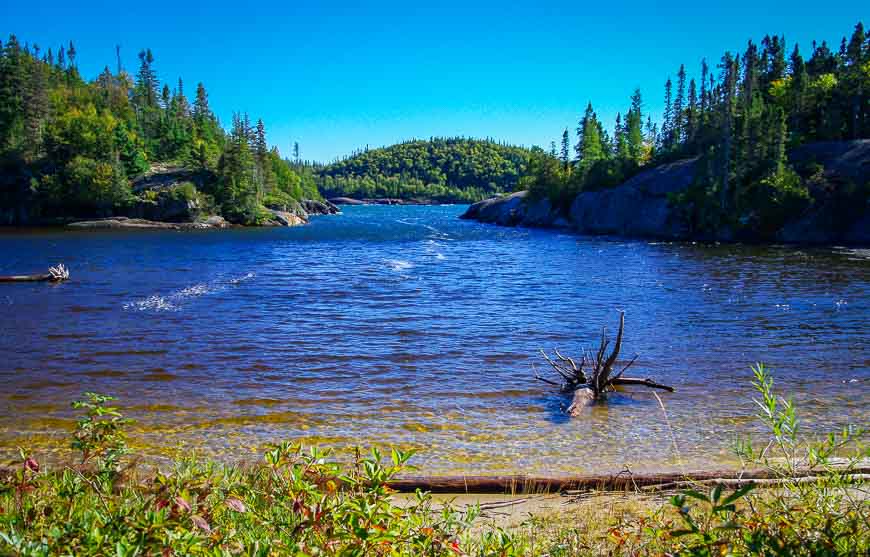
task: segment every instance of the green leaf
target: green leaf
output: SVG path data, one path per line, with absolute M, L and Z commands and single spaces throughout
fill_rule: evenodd
M 697 499 L 707 503 L 711 503 L 707 496 L 697 491 L 693 490 L 684 490 L 682 493 L 683 495 Z
M 753 490 L 757 487 L 755 483 L 748 483 L 735 491 L 728 496 L 722 501 L 722 505 L 728 505 L 740 499 Z

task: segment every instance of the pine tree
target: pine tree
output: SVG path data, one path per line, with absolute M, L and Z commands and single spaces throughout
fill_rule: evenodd
M 580 129 L 579 139 L 577 147 L 578 155 L 578 164 L 581 171 L 586 172 L 598 161 L 603 159 L 605 155 L 602 139 L 602 128 L 593 109 L 591 102 L 589 102 L 580 124 Z
M 870 47 L 867 43 L 867 37 L 862 23 L 858 22 L 855 27 L 852 35 L 845 49 L 844 63 L 845 85 L 844 83 L 845 95 L 848 99 L 847 118 L 847 138 L 854 139 L 861 137 L 863 131 L 867 129 L 868 114 L 868 105 L 870 101 L 870 77 L 866 66 L 870 66 Z
M 685 126 L 685 130 L 686 142 L 691 145 L 695 141 L 698 124 L 698 99 L 696 83 L 694 79 L 690 79 L 688 97 L 688 106 L 686 111 Z
M 154 58 L 150 48 L 139 52 L 140 67 L 137 76 L 137 94 L 140 105 L 146 108 L 157 108 L 158 104 L 158 89 L 159 83 L 153 67 Z
M 720 197 L 720 205 L 723 210 L 728 210 L 733 200 L 730 181 L 732 169 L 733 107 L 736 90 L 737 76 L 737 62 L 730 52 L 726 52 L 721 62 L 722 76 L 721 82 L 723 86 L 721 111 L 722 111 L 721 149 L 720 166 L 718 172 L 721 184 Z
M 673 107 L 673 127 L 672 131 L 673 137 L 672 142 L 676 147 L 682 143 L 684 135 L 684 116 L 686 88 L 686 76 L 685 66 L 681 64 L 678 73 L 677 92 Z
M 170 108 L 171 104 L 171 94 L 168 85 L 164 84 L 162 91 L 161 96 L 162 105 L 165 111 L 168 112 Z
M 662 146 L 665 151 L 669 151 L 672 147 L 672 134 L 674 127 L 674 117 L 672 97 L 672 82 L 670 78 L 668 78 L 665 84 L 665 103 L 662 128 Z
M 177 114 L 180 118 L 185 119 L 189 117 L 190 111 L 189 102 L 184 94 L 183 81 L 179 76 L 176 97 L 176 108 Z
M 626 118 L 626 132 L 629 157 L 635 164 L 639 165 L 643 164 L 645 157 L 644 137 L 642 127 L 642 99 L 640 89 L 635 89 L 631 99 L 631 107 Z
M 300 147 L 298 141 L 294 142 L 293 149 L 293 153 L 295 164 L 298 165 L 300 164 Z
M 26 131 L 25 150 L 31 160 L 38 158 L 42 151 L 42 134 L 44 123 L 49 111 L 46 69 L 43 63 L 38 62 L 31 64 L 29 82 L 25 88 L 24 109 Z
M 700 108 L 702 119 L 706 119 L 706 114 L 709 107 L 709 102 L 707 86 L 707 80 L 709 71 L 709 67 L 705 57 L 702 61 L 701 80 L 700 103 Z
M 563 165 L 563 169 L 567 170 L 569 168 L 570 160 L 570 143 L 568 127 L 564 129 L 562 136 L 560 157 Z
M 207 92 L 202 82 L 199 82 L 197 86 L 196 96 L 194 104 L 194 119 L 201 125 L 203 125 L 205 121 L 211 119 L 211 113 L 209 105 Z

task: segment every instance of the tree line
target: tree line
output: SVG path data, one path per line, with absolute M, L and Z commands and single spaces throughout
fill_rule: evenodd
M 556 203 L 568 204 L 579 192 L 616 186 L 644 168 L 679 159 L 698 157 L 696 185 L 680 199 L 689 209 L 696 227 L 713 227 L 739 219 L 779 221 L 812 203 L 809 187 L 814 168 L 791 168 L 787 155 L 789 149 L 810 142 L 870 138 L 870 42 L 861 22 L 857 24 L 849 37 L 844 36 L 836 52 L 825 42 L 813 43 L 807 60 L 796 43 L 790 50 L 783 36 L 768 35 L 758 44 L 750 40 L 742 53 L 725 52 L 714 68 L 702 59 L 697 77 L 690 77 L 684 64 L 679 66 L 675 81 L 669 77 L 664 84 L 664 114 L 661 122 L 655 122 L 645 113 L 640 90 L 635 90 L 626 113 L 618 114 L 610 134 L 589 102 L 573 133 L 566 127 L 559 143 L 552 142 L 548 153 L 539 148 L 533 149 L 529 171 L 522 184 L 537 197 L 549 196 Z M 848 193 L 866 197 L 866 184 L 856 184 Z
M 13 208 L 27 202 L 39 216 L 99 215 L 122 214 L 136 199 L 130 185 L 133 179 L 149 171 L 154 163 L 169 163 L 199 172 L 201 191 L 192 191 L 204 202 L 240 223 L 252 223 L 263 217 L 264 206 L 286 204 L 292 200 L 319 197 L 312 174 L 281 158 L 277 148 L 268 146 L 263 120 L 252 123 L 247 114 L 235 114 L 228 133 L 211 110 L 205 85 L 198 83 L 192 99 L 188 98 L 182 78 L 172 84 L 159 82 L 151 49 L 142 50 L 138 55 L 139 65 L 135 74 L 128 73 L 121 63 L 120 48 L 116 48 L 117 63 L 113 72 L 108 66 L 91 82 L 79 75 L 75 45 L 71 42 L 55 50 L 22 44 L 13 34 L 0 48 L 0 204 Z M 299 143 L 294 144 L 294 155 L 299 162 Z

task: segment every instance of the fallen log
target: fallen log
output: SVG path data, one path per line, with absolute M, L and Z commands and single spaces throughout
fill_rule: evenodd
M 784 477 L 768 470 L 739 471 L 733 470 L 705 471 L 642 474 L 625 472 L 617 474 L 553 477 L 518 475 L 490 476 L 408 476 L 388 481 L 387 486 L 398 492 L 412 493 L 418 490 L 435 493 L 514 494 L 533 494 L 596 491 L 649 491 L 678 489 L 697 484 L 721 484 L 725 487 L 741 486 L 754 481 L 761 487 L 781 485 L 790 482 L 804 483 L 816 481 L 844 471 L 804 470 L 791 477 Z M 862 482 L 870 478 L 870 466 L 852 468 L 844 477 L 854 482 Z
M 42 281 L 53 282 L 61 282 L 69 279 L 69 271 L 62 263 L 57 266 L 49 268 L 49 272 L 44 274 L 24 275 L 0 276 L 0 282 L 38 282 Z

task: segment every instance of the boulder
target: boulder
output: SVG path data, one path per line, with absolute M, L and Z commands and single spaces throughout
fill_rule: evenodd
M 336 205 L 329 201 L 305 200 L 300 202 L 302 207 L 308 215 L 329 215 L 338 214 L 340 211 Z
M 265 223 L 268 226 L 299 226 L 307 223 L 307 219 L 300 216 L 294 213 L 272 209 L 268 209 L 272 216 L 269 222 Z
M 475 220 L 486 223 L 498 224 L 505 226 L 514 226 L 520 224 L 526 216 L 526 206 L 525 202 L 528 192 L 520 191 L 506 196 L 484 200 L 474 204 L 459 218 Z

